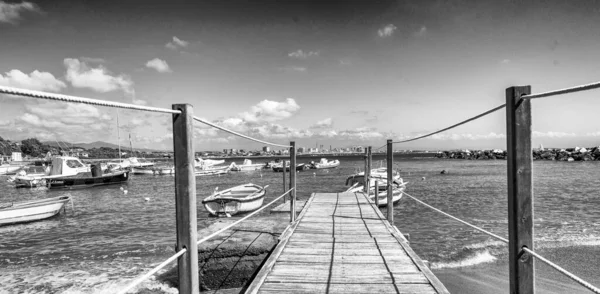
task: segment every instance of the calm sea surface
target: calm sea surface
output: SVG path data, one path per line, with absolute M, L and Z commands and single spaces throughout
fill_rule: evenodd
M 0 176 L 0 203 L 69 195 L 74 198 L 74 210 L 69 206 L 66 213 L 54 218 L 32 223 L 0 227 L 0 293 L 113 293 L 132 279 L 173 254 L 175 238 L 174 191 L 172 176 L 132 176 L 128 184 L 117 186 L 68 191 L 49 191 L 44 188 L 17 189 Z M 600 269 L 600 193 L 600 162 L 540 162 L 534 162 L 535 219 L 535 246 L 542 254 L 598 285 Z M 507 236 L 506 161 L 480 161 L 397 158 L 396 165 L 405 181 L 409 181 L 408 193 L 442 210 L 503 236 Z M 458 273 L 475 268 L 503 268 L 508 252 L 505 245 L 426 208 L 405 196 L 395 208 L 395 225 L 404 233 L 410 234 L 411 247 L 423 258 L 430 261 L 434 270 L 439 273 Z M 312 192 L 339 192 L 345 190 L 345 177 L 364 167 L 361 158 L 342 158 L 338 169 L 298 172 L 298 198 L 308 198 Z M 282 193 L 282 174 L 264 171 L 234 173 L 218 177 L 197 177 L 198 198 L 202 199 L 218 187 L 222 189 L 245 183 L 269 185 L 266 202 Z M 219 219 L 209 217 L 200 203 L 198 207 L 198 228 L 204 228 Z M 542 267 L 538 283 L 548 280 L 570 283 Z M 174 290 L 151 280 L 145 286 L 161 288 L 168 292 Z M 576 251 L 580 257 L 576 262 L 568 254 Z M 507 275 L 500 273 L 495 278 L 505 280 Z M 379 158 L 375 157 L 374 167 L 379 166 Z M 444 169 L 450 172 L 444 175 L 439 172 Z

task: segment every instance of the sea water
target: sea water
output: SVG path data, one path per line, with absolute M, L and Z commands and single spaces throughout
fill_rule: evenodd
M 0 177 L 0 203 L 69 195 L 74 199 L 74 209 L 67 205 L 66 213 L 48 220 L 0 227 L 0 293 L 113 293 L 134 279 L 173 254 L 175 241 L 174 176 L 132 175 L 127 184 L 77 190 L 17 189 Z M 600 162 L 565 162 L 535 161 L 534 165 L 535 247 L 537 251 L 596 285 L 600 284 L 600 209 Z M 395 224 L 403 233 L 410 234 L 410 245 L 420 257 L 430 261 L 434 271 L 453 293 L 489 293 L 508 292 L 507 248 L 505 244 L 434 212 L 405 196 L 394 208 Z M 507 237 L 506 161 L 443 160 L 430 158 L 408 158 L 397 155 L 394 169 L 400 169 L 404 181 L 409 181 L 407 192 L 431 205 L 501 236 Z M 269 185 L 265 203 L 283 193 L 282 174 L 263 170 L 208 177 L 197 177 L 198 211 L 198 229 L 204 228 L 219 219 L 209 216 L 200 203 L 201 199 L 211 194 L 217 187 L 221 190 L 244 183 Z M 297 173 L 298 197 L 306 199 L 313 192 L 339 192 L 345 190 L 345 178 L 365 166 L 360 157 L 340 157 L 340 168 L 323 170 L 310 170 Z M 557 293 L 574 293 L 582 289 L 538 262 L 537 280 L 538 288 Z M 150 279 L 142 286 L 166 293 L 178 293 L 175 289 Z M 374 157 L 373 168 L 384 164 L 383 157 Z M 268 209 L 254 217 L 259 218 L 269 213 Z M 299 162 L 311 161 L 300 157 Z

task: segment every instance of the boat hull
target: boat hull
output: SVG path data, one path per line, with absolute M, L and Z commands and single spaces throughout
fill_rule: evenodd
M 46 180 L 47 186 L 51 189 L 71 189 L 84 188 L 107 185 L 120 184 L 126 182 L 129 178 L 129 172 L 125 171 L 126 172 L 120 172 L 109 174 L 104 175 L 97 177 L 85 177 L 71 176 L 54 178 Z
M 216 193 L 204 199 L 202 202 L 205 208 L 211 215 L 218 216 L 231 216 L 240 213 L 253 211 L 261 207 L 264 201 L 264 198 L 266 194 L 266 188 L 251 184 L 242 185 Z M 229 191 L 235 194 L 225 194 Z M 235 193 L 245 194 L 245 196 Z M 239 189 L 247 189 L 241 191 Z
M 17 173 L 17 172 L 23 167 L 19 166 L 3 165 L 5 166 L 0 166 L 0 175 L 12 175 Z
M 13 206 L 0 209 L 0 225 L 12 224 L 36 221 L 52 217 L 58 214 L 67 202 L 70 201 L 70 197 L 58 197 L 49 199 L 16 204 Z
M 302 171 L 308 168 L 305 164 L 300 164 L 296 166 L 296 171 Z M 274 172 L 283 172 L 283 166 L 276 166 L 272 167 L 272 169 Z M 285 167 L 286 172 L 288 172 L 290 171 L 290 167 L 288 166 Z
M 231 168 L 231 171 L 249 171 L 262 170 L 265 165 L 263 164 L 253 164 L 249 165 L 237 165 Z

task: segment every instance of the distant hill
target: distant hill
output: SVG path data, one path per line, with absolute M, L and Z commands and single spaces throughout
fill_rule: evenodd
M 58 143 L 54 141 L 43 142 L 43 143 L 54 147 L 58 147 L 59 143 L 62 148 L 68 147 L 71 148 L 71 146 L 78 147 L 86 149 L 99 148 L 105 147 L 106 148 L 118 149 L 120 147 L 116 144 L 108 143 L 107 142 L 99 141 L 88 143 L 72 143 L 60 141 Z M 140 148 L 134 148 L 134 150 L 139 151 L 160 152 L 164 152 L 164 150 L 160 150 Z M 129 145 L 121 145 L 121 149 L 125 151 L 129 150 Z

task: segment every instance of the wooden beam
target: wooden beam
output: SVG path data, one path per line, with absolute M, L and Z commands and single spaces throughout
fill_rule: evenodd
M 375 180 L 375 204 L 377 208 L 378 210 L 379 208 L 379 201 L 378 197 L 379 185 L 378 180 Z
M 389 223 L 393 225 L 393 193 L 392 189 L 393 175 L 393 147 L 392 140 L 388 138 L 387 143 L 387 218 Z
M 521 99 L 522 95 L 531 94 L 531 86 L 507 87 L 506 94 L 507 149 L 508 209 L 509 241 L 509 263 L 510 293 L 517 294 L 535 294 L 535 283 L 534 258 L 521 250 L 525 246 L 533 251 L 533 197 L 531 125 L 532 121 L 531 112 L 531 103 L 529 99 Z
M 368 173 L 367 168 L 368 170 L 368 151 L 365 147 L 364 162 L 364 180 L 363 191 L 366 193 L 368 193 Z
M 181 111 L 181 114 L 173 114 L 173 144 L 175 168 L 175 191 L 177 240 L 176 251 L 186 248 L 187 250 L 178 260 L 179 288 L 179 293 L 199 293 L 198 261 L 197 238 L 196 190 L 193 137 L 194 132 L 193 123 L 193 107 L 188 104 L 173 104 L 172 109 Z
M 296 171 L 296 145 L 293 140 L 290 144 L 290 188 L 293 189 L 290 193 L 290 221 L 293 222 L 296 220 L 296 176 L 297 172 Z
M 284 157 L 282 165 L 283 181 L 283 193 L 284 193 L 288 190 L 288 186 L 286 184 L 286 176 L 287 178 L 286 169 L 286 161 Z M 283 197 L 283 201 L 285 204 L 287 197 Z
M 372 148 L 370 145 L 367 149 L 367 167 L 366 171 L 368 174 L 368 179 L 366 183 L 367 191 L 370 191 L 370 178 L 371 174 L 372 156 Z

